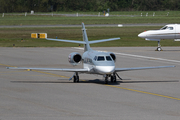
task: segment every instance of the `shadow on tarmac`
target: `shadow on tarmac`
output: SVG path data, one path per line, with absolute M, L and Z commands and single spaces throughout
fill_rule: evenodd
M 129 81 L 120 80 L 122 81 L 113 82 L 109 81 L 108 84 L 111 85 L 119 85 L 123 83 L 155 83 L 170 82 L 179 82 L 179 80 L 172 80 L 158 81 L 139 81 L 141 80 L 137 81 L 138 80 L 134 81 L 130 80 L 130 82 L 127 78 L 126 80 L 127 80 Z M 38 84 L 36 83 L 40 84 L 39 83 L 45 84 L 43 83 L 47 84 L 52 83 L 50 84 L 57 83 L 75 83 L 71 81 L 69 81 L 66 79 L 61 79 L 61 82 L 60 80 L 58 81 L 10 81 L 13 83 L 33 83 Z M 81 80 L 77 83 L 75 84 L 87 83 L 102 84 L 104 85 L 106 83 L 102 80 L 96 79 L 92 80 L 82 80 L 81 82 Z

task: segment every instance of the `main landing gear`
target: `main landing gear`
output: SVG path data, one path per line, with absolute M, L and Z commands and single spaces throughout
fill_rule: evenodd
M 111 75 L 106 74 L 108 75 L 104 75 L 105 79 L 105 84 L 108 84 L 109 81 L 108 80 L 109 77 L 112 84 L 113 83 L 117 82 L 117 80 L 116 76 L 121 80 L 123 79 L 116 73 L 114 73 Z M 73 76 L 69 79 L 70 81 L 73 77 L 73 82 L 76 83 L 80 82 L 79 81 L 79 77 L 78 72 L 75 72 Z
M 156 50 L 154 51 L 162 51 L 161 44 L 160 46 L 160 41 L 158 41 L 158 46 Z
M 76 72 L 73 77 L 74 79 L 73 78 L 74 83 L 79 82 L 79 76 L 77 72 Z

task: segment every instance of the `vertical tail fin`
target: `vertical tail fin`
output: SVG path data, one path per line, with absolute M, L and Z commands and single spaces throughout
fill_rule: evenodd
M 84 23 L 82 21 L 82 27 L 83 41 L 87 42 L 86 43 L 85 45 L 84 43 L 84 51 L 87 51 L 91 49 L 89 43 L 86 31 Z

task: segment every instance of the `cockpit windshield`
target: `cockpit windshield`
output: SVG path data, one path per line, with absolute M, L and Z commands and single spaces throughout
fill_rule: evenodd
M 112 61 L 112 58 L 109 56 L 95 56 L 94 59 L 96 61 L 106 61 L 104 60 L 108 61 Z
M 165 26 L 160 29 L 160 30 L 164 30 L 169 26 Z
M 173 27 L 168 26 L 170 27 L 166 26 L 164 26 L 164 27 L 159 30 L 173 30 Z
M 112 61 L 111 57 L 110 56 L 106 56 L 106 60 L 108 61 Z
M 104 61 L 105 60 L 104 56 L 98 56 L 97 61 Z

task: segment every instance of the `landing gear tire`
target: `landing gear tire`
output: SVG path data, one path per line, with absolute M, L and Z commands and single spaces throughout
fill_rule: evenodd
M 161 47 L 157 47 L 156 51 L 162 51 L 162 48 Z
M 79 76 L 76 76 L 76 82 L 79 82 Z
M 111 76 L 111 82 L 114 82 L 114 78 L 115 77 Z
M 117 82 L 116 77 L 115 75 L 114 78 L 114 82 Z
M 74 80 L 74 83 L 79 82 L 79 77 L 77 73 L 75 73 L 77 74 L 73 76 Z
M 105 84 L 108 84 L 108 76 L 106 76 L 105 79 Z
M 116 76 L 111 76 L 111 82 L 116 82 Z
M 77 82 L 76 77 L 75 75 L 74 77 L 74 83 L 76 83 Z
M 161 44 L 160 46 L 160 41 L 158 41 L 158 46 L 156 50 L 157 51 L 162 51 Z

